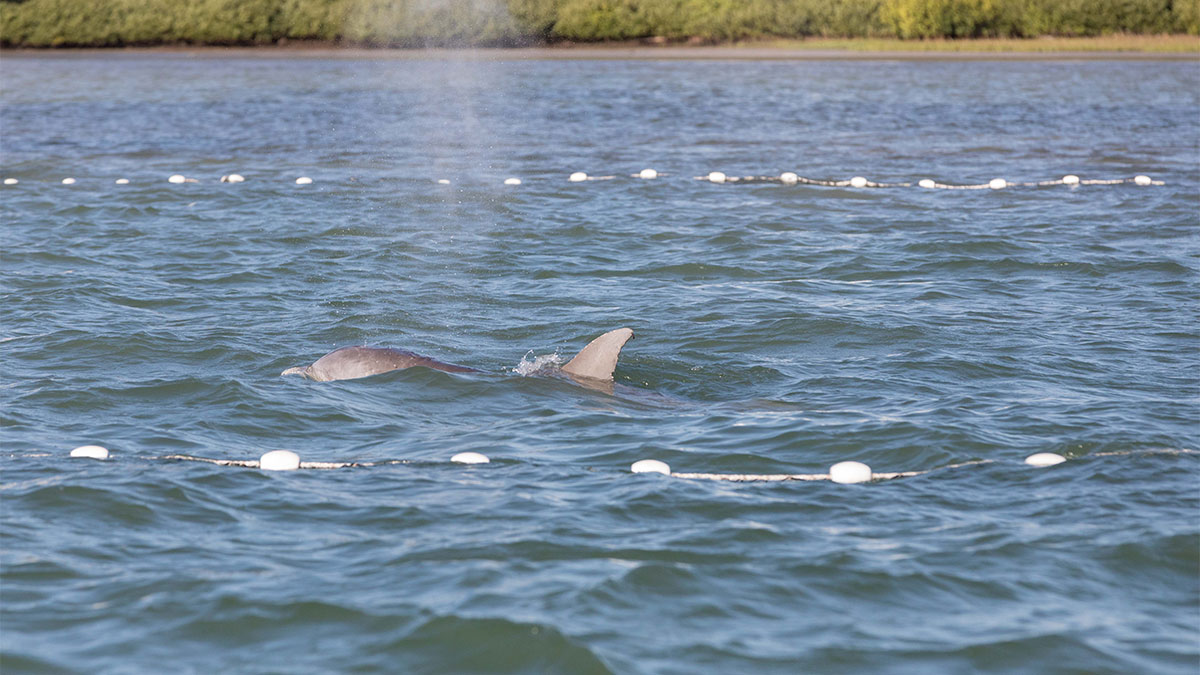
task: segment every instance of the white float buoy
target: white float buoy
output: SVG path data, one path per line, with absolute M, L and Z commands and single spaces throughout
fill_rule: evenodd
M 70 453 L 70 457 L 75 458 L 87 458 L 100 460 L 104 460 L 108 458 L 110 453 L 106 448 L 96 445 L 86 445 L 74 448 Z
M 475 452 L 462 452 L 453 456 L 450 461 L 455 463 L 468 464 L 479 464 L 490 463 L 490 459 L 485 455 Z
M 130 180 L 126 178 L 120 178 L 115 180 L 115 184 L 120 185 L 126 185 L 130 183 Z
M 588 175 L 584 172 L 575 172 L 569 175 L 568 181 L 573 182 L 582 182 L 588 180 Z
M 523 183 L 519 178 L 513 177 L 507 178 L 504 182 L 505 185 L 520 185 Z
M 72 185 L 76 183 L 76 179 L 72 177 L 62 179 L 62 184 L 67 185 Z
M 187 181 L 186 177 L 180 174 L 175 174 L 168 177 L 168 182 L 174 184 L 181 184 Z
M 860 176 L 856 176 L 850 179 L 850 185 L 855 188 L 861 188 L 866 187 L 868 180 L 864 177 Z
M 15 185 L 19 183 L 18 179 L 14 178 L 7 178 L 2 182 L 6 185 Z
M 1134 178 L 1135 184 L 1142 186 L 1146 186 L 1151 185 L 1153 181 L 1149 176 L 1143 175 L 1139 175 Z
M 266 453 L 261 456 L 259 462 L 260 469 L 268 471 L 287 471 L 299 469 L 300 459 L 296 453 L 286 450 L 275 450 Z
M 995 178 L 988 182 L 988 187 L 994 190 L 1005 189 L 1008 185 L 1006 180 L 1002 178 Z
M 312 177 L 302 176 L 296 179 L 295 183 L 299 185 L 304 185 L 311 184 L 313 181 Z
M 646 179 L 653 179 L 658 177 L 658 172 L 654 169 L 650 168 L 646 168 L 641 171 L 638 175 L 639 178 Z
M 1037 453 L 1027 457 L 1024 461 L 1026 464 L 1038 467 L 1046 467 L 1051 466 L 1065 462 L 1066 458 L 1061 455 L 1054 453 Z
M 439 184 L 444 185 L 448 185 L 452 182 L 451 181 L 447 179 L 438 179 L 436 182 Z
M 234 173 L 227 175 L 221 177 L 221 182 L 230 183 L 240 183 L 245 181 L 245 179 L 242 175 Z
M 844 461 L 835 464 L 830 467 L 829 473 L 831 481 L 840 484 L 854 484 L 872 481 L 872 471 L 870 467 L 864 463 L 853 461 Z
M 782 183 L 791 185 L 792 184 L 796 184 L 798 181 L 798 175 L 793 172 L 784 172 L 780 174 L 779 179 Z
M 1064 176 L 1061 180 L 1063 184 L 1070 185 L 1077 185 L 1080 183 L 1080 179 L 1077 175 L 1069 174 Z
M 657 460 L 648 459 L 637 461 L 630 466 L 633 473 L 660 473 L 666 475 L 670 475 L 670 467 L 664 462 Z
M 919 187 L 929 189 L 936 188 L 936 183 L 931 179 L 921 179 L 918 183 Z
M 727 176 L 723 172 L 717 171 L 713 171 L 708 174 L 707 178 L 709 182 L 716 183 L 725 183 Z

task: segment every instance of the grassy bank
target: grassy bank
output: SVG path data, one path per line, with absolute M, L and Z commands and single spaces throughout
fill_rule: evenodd
M 301 40 L 363 46 L 418 47 L 441 46 L 505 46 L 649 39 L 727 43 L 746 40 L 820 38 L 861 38 L 912 41 L 940 50 L 947 40 L 966 38 L 1012 38 L 1173 34 L 1200 35 L 1200 0 L 193 0 L 0 0 L 0 45 L 11 47 L 107 47 L 187 44 L 210 45 L 256 45 Z
M 1120 34 L 1092 37 L 983 38 L 964 40 L 943 39 L 905 40 L 894 38 L 833 38 L 775 39 L 734 42 L 731 47 L 770 48 L 800 50 L 832 50 L 866 52 L 1018 53 L 1055 53 L 1076 52 L 1186 54 L 1200 54 L 1200 38 L 1188 35 L 1149 35 Z

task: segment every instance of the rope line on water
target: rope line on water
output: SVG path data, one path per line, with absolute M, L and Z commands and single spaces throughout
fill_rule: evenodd
M 671 472 L 665 475 L 684 479 L 741 482 L 819 481 L 850 482 L 866 482 L 864 481 L 855 481 L 835 480 L 835 476 L 839 478 L 852 477 L 849 472 L 855 470 L 862 471 L 856 467 L 846 467 L 845 464 L 868 466 L 857 462 L 835 464 L 829 473 L 821 474 L 730 474 Z M 869 471 L 870 480 L 889 480 L 916 476 L 938 471 L 974 465 L 992 463 L 996 460 L 976 460 L 944 466 L 934 469 L 919 471 L 889 472 L 877 472 Z M 833 469 L 843 467 L 836 471 Z
M 1145 175 L 1138 175 L 1131 178 L 1105 179 L 1083 179 L 1071 173 L 1058 179 L 1027 182 L 1011 182 L 1001 178 L 995 178 L 984 184 L 957 184 L 940 182 L 927 178 L 919 180 L 915 185 L 925 189 L 970 190 L 997 190 L 1016 187 L 1083 186 L 1106 186 L 1128 184 L 1143 186 L 1165 186 L 1165 181 L 1153 179 Z M 731 176 L 719 171 L 713 171 L 705 175 L 695 176 L 694 180 L 718 184 L 733 184 L 776 183 L 784 185 L 804 185 L 845 188 L 905 188 L 914 186 L 912 182 L 889 183 L 872 181 L 860 176 L 844 179 L 819 179 L 804 177 L 790 171 L 774 176 Z M 616 175 L 593 176 L 581 171 L 570 173 L 566 181 L 573 183 L 614 180 L 623 177 Z M 657 180 L 671 175 L 652 169 L 645 169 L 628 177 L 646 180 Z M 173 184 L 189 184 L 202 182 L 197 178 L 176 174 L 167 177 L 167 182 Z M 246 182 L 246 177 L 236 173 L 221 176 L 218 182 L 235 184 Z M 525 181 L 516 176 L 503 180 L 504 185 L 521 186 Z M 315 180 L 308 176 L 300 176 L 293 181 L 298 185 L 311 185 Z M 3 180 L 3 185 L 12 186 L 20 184 L 19 178 L 10 177 Z M 75 185 L 80 182 L 72 176 L 61 180 L 62 185 Z M 116 185 L 131 185 L 131 179 L 122 177 L 115 180 Z M 433 182 L 442 185 L 451 185 L 453 181 L 440 177 Z
M 634 462 L 629 469 L 633 473 L 657 473 L 678 479 L 741 482 L 827 481 L 843 484 L 867 483 L 913 477 L 946 470 L 997 463 L 994 459 L 971 460 L 923 470 L 891 472 L 875 472 L 866 464 L 854 460 L 835 463 L 826 474 L 742 474 L 673 472 L 665 462 L 650 459 Z M 182 454 L 174 454 L 144 458 L 133 458 L 151 461 L 187 461 L 268 471 L 323 470 L 414 464 L 414 460 L 387 460 L 355 462 L 302 461 L 296 453 L 286 450 L 275 450 L 266 453 L 256 460 L 219 459 Z M 1197 450 L 1162 448 L 1145 450 L 1100 452 L 1078 458 L 1163 454 L 1168 455 L 1200 454 Z M 1027 456 L 1022 463 L 1033 467 L 1044 468 L 1071 461 L 1063 455 L 1043 452 Z M 107 460 L 111 458 L 111 452 L 102 446 L 88 445 L 75 448 L 70 452 L 69 457 Z M 450 462 L 460 464 L 487 464 L 491 461 L 487 456 L 474 452 L 462 452 L 451 457 Z M 51 457 L 52 453 L 34 453 L 26 457 Z
M 656 460 L 642 460 L 633 464 L 630 470 L 636 473 L 659 473 L 676 478 L 698 480 L 742 482 L 821 481 L 829 481 L 845 484 L 862 483 L 918 476 L 938 471 L 996 463 L 997 460 L 983 459 L 957 463 L 925 470 L 894 472 L 875 472 L 867 465 L 861 462 L 847 461 L 834 464 L 826 474 L 741 474 L 673 472 L 666 463 Z M 1194 450 L 1165 448 L 1153 450 L 1102 452 L 1079 458 L 1121 456 L 1137 454 L 1200 454 Z M 1033 467 L 1044 468 L 1069 461 L 1067 457 L 1054 453 L 1036 453 L 1025 458 L 1024 463 Z

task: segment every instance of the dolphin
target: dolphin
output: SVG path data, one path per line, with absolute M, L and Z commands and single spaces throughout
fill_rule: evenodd
M 282 372 L 281 375 L 299 374 L 316 381 L 328 381 L 360 378 L 415 366 L 422 366 L 447 372 L 481 372 L 476 369 L 445 363 L 401 349 L 363 346 L 349 346 L 332 351 L 308 366 L 290 368 Z
M 415 366 L 421 366 L 447 372 L 462 373 L 480 373 L 477 369 L 442 362 L 401 349 L 363 346 L 350 346 L 332 351 L 310 365 L 290 368 L 280 375 L 298 374 L 316 381 L 329 381 L 360 378 Z M 573 378 L 585 381 L 610 382 L 622 348 L 626 342 L 635 336 L 630 328 L 620 328 L 608 332 L 594 339 L 560 369 Z

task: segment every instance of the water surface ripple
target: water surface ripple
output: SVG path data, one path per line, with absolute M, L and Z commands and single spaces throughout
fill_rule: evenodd
M 1155 451 L 1199 448 L 1200 73 L 1192 62 L 753 62 L 199 59 L 161 56 L 3 59 L 0 171 L 21 181 L 0 191 L 0 364 L 1 653 L 5 672 L 362 672 L 1194 673 L 1200 653 L 1200 456 Z M 818 178 L 975 183 L 1150 175 L 1166 184 L 948 191 L 711 184 L 690 179 L 714 169 L 736 176 L 791 171 Z M 488 371 L 478 376 L 414 369 L 357 381 L 315 383 L 278 375 L 341 345 L 391 345 Z M 875 484 L 699 482 L 627 472 L 639 458 L 663 459 L 679 472 L 822 472 L 839 460 L 863 461 L 880 471 L 926 470 L 980 458 L 993 462 Z M 517 371 L 522 361 L 570 353 L 615 326 L 633 327 L 611 394 Z M 408 460 L 385 466 L 282 474 L 152 458 L 175 453 L 248 460 L 277 447 L 320 461 Z M 68 450 L 89 442 L 113 449 L 111 461 L 67 460 Z M 1073 461 L 1038 471 L 1020 463 L 1032 452 L 1059 452 Z M 466 468 L 445 461 L 462 450 L 487 453 L 494 463 Z M 569 184 L 573 170 L 620 178 Z M 669 175 L 653 181 L 627 177 L 647 166 Z M 243 185 L 215 182 L 231 171 L 247 176 Z M 173 172 L 201 182 L 168 185 Z

